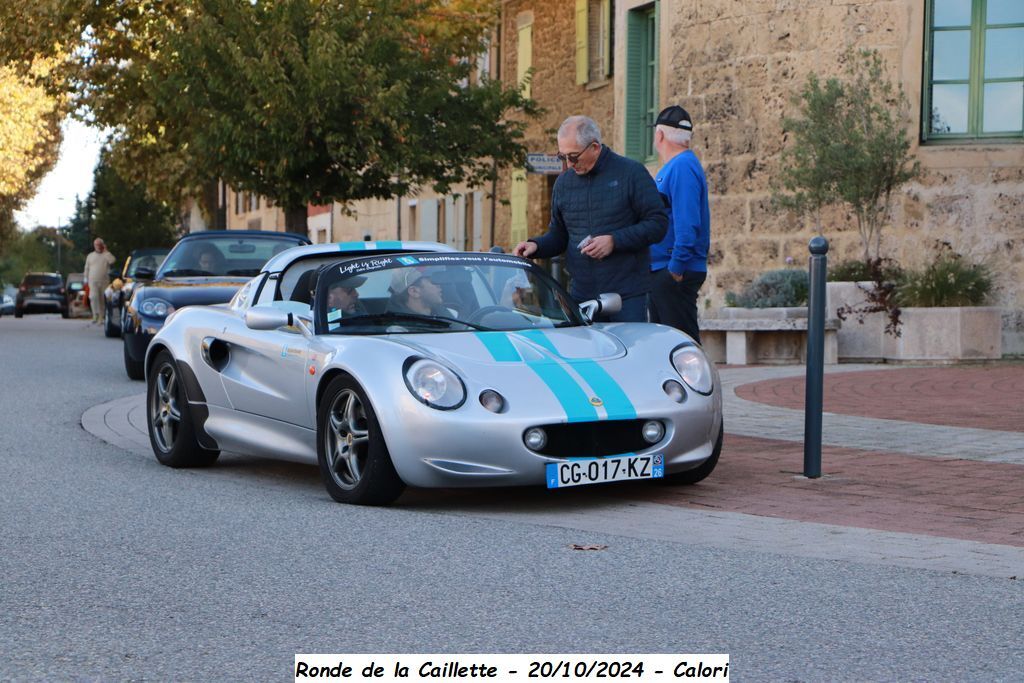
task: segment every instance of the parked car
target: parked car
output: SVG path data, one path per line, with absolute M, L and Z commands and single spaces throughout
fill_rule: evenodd
M 308 238 L 298 234 L 264 231 L 233 231 L 219 230 L 193 233 L 184 237 L 172 248 L 151 282 L 134 287 L 122 318 L 123 355 L 126 372 L 131 379 L 143 379 L 145 351 L 150 341 L 171 314 L 184 306 L 222 304 L 228 302 L 241 286 L 258 273 L 270 257 L 290 248 L 309 243 Z
M 15 308 L 14 299 L 10 295 L 4 294 L 2 298 L 2 304 L 0 304 L 0 318 L 4 315 L 13 315 Z
M 44 312 L 59 312 L 63 318 L 69 317 L 68 302 L 65 295 L 65 288 L 63 278 L 59 273 L 45 272 L 31 272 L 25 274 L 19 286 L 15 301 L 14 316 L 20 319 L 25 313 Z
M 127 258 L 122 268 L 112 279 L 111 284 L 104 290 L 105 306 L 104 334 L 108 337 L 117 337 L 121 335 L 122 316 L 124 312 L 124 303 L 129 300 L 133 289 L 137 283 L 151 282 L 169 252 L 170 248 L 147 248 L 133 250 Z
M 146 354 L 147 420 L 151 445 L 158 461 L 173 468 L 213 464 L 221 450 L 317 463 L 328 492 L 337 502 L 387 505 L 407 487 L 543 486 L 552 488 L 638 479 L 666 479 L 673 483 L 694 483 L 707 477 L 717 465 L 722 446 L 722 395 L 717 373 L 698 344 L 674 328 L 646 323 L 591 323 L 599 311 L 614 313 L 622 304 L 616 293 L 577 306 L 562 287 L 533 263 L 517 257 L 486 253 L 422 253 L 358 258 L 350 254 L 308 258 L 320 245 L 292 250 L 272 260 L 223 307 L 190 308 L 177 312 L 155 337 Z
M 91 306 L 88 294 L 88 289 L 84 281 L 84 273 L 72 273 L 67 276 L 65 287 L 68 302 L 69 314 L 70 317 L 89 317 L 91 314 Z

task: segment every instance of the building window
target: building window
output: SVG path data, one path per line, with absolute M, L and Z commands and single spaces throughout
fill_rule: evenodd
M 234 211 L 235 215 L 239 215 L 241 212 L 241 193 L 236 191 L 234 194 Z
M 652 126 L 658 112 L 658 7 L 656 4 L 629 11 L 627 18 L 625 147 L 627 156 L 646 163 L 654 159 Z
M 927 7 L 928 25 L 925 48 L 925 67 L 926 85 L 923 98 L 922 137 L 927 140 L 1021 137 L 1024 133 L 1024 3 L 1019 0 L 929 0 Z
M 614 16 L 612 0 L 576 0 L 576 81 L 578 85 L 605 82 L 612 73 L 613 18 Z

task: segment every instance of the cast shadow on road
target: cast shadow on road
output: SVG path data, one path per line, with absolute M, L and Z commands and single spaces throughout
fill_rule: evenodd
M 501 512 L 507 514 L 545 512 L 599 510 L 623 504 L 623 498 L 642 500 L 656 482 L 638 482 L 576 487 L 559 490 L 549 490 L 539 487 L 504 487 L 473 489 L 441 488 L 437 489 L 408 488 L 392 506 L 401 509 L 429 512 Z M 317 497 L 329 501 L 318 469 L 315 465 L 266 459 L 247 455 L 224 453 L 216 464 L 203 472 L 214 476 L 218 473 L 233 477 L 243 475 L 268 485 L 288 489 L 296 495 Z

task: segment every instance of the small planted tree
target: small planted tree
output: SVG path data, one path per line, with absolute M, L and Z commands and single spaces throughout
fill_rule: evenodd
M 908 104 L 902 88 L 885 78 L 882 59 L 876 51 L 848 51 L 843 79 L 829 78 L 823 82 L 815 73 L 811 73 L 797 100 L 798 115 L 784 120 L 785 129 L 792 135 L 793 143 L 782 152 L 782 168 L 773 191 L 776 205 L 813 216 L 818 233 L 822 232 L 820 211 L 830 205 L 845 205 L 855 215 L 861 240 L 865 264 L 880 257 L 882 227 L 889 214 L 893 195 L 901 186 L 919 173 L 919 166 L 910 153 L 911 141 L 907 131 Z

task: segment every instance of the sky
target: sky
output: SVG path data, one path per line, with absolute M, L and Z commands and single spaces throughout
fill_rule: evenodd
M 39 225 L 53 226 L 59 223 L 65 226 L 73 214 L 76 196 L 84 200 L 93 187 L 93 171 L 98 160 L 101 146 L 101 135 L 99 131 L 69 117 L 62 125 L 64 135 L 58 163 L 41 182 L 36 196 L 20 211 L 15 214 L 18 224 L 24 229 L 31 229 Z

